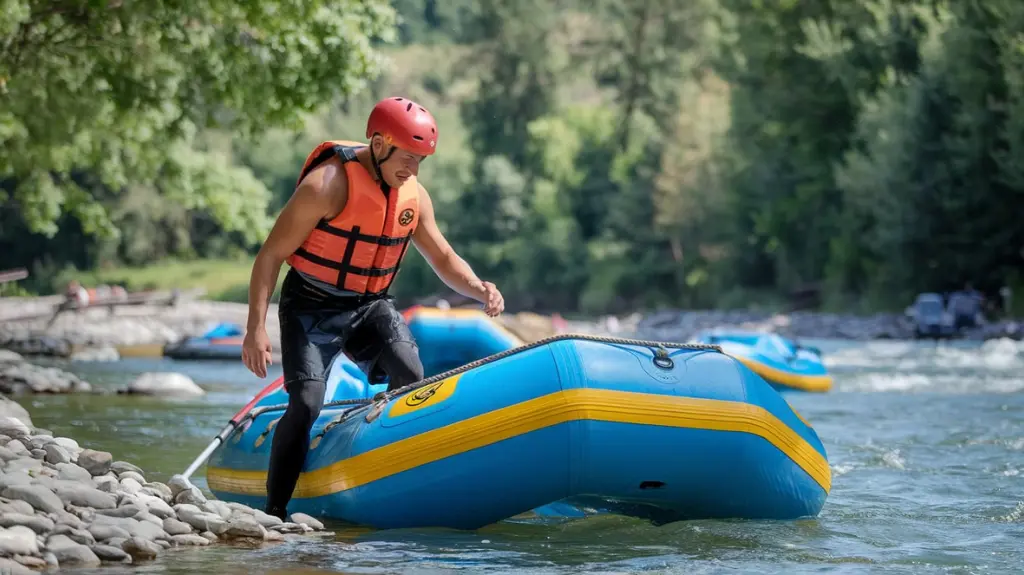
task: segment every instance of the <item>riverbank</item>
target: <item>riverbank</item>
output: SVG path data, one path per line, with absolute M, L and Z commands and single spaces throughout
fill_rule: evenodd
M 700 331 L 718 328 L 733 328 L 757 331 L 771 331 L 790 338 L 838 339 L 862 341 L 886 339 L 893 340 L 911 340 L 915 338 L 913 322 L 900 314 L 875 314 L 867 316 L 811 312 L 769 313 L 746 311 L 708 311 L 666 310 L 635 318 L 631 331 L 635 337 L 671 341 L 685 341 Z M 975 341 L 1006 338 L 1020 340 L 1024 337 L 1024 322 L 1005 319 L 965 330 L 959 335 L 960 339 Z
M 0 349 L 8 349 L 21 354 L 116 360 L 119 350 L 149 346 L 159 347 L 192 336 L 199 336 L 218 323 L 229 322 L 244 325 L 247 319 L 247 304 L 200 300 L 184 301 L 174 306 L 144 305 L 61 313 L 51 322 L 50 313 L 61 298 L 0 298 Z M 778 314 L 744 311 L 709 311 L 665 310 L 645 315 L 637 313 L 622 318 L 608 317 L 593 321 L 571 321 L 561 331 L 596 333 L 670 341 L 684 341 L 700 331 L 719 327 L 774 331 L 789 337 L 862 340 L 914 338 L 913 324 L 901 314 L 878 314 L 867 316 L 805 312 Z M 550 317 L 525 312 L 503 314 L 498 320 L 527 342 L 560 332 Z M 1000 338 L 1021 339 L 1024 334 L 1024 325 L 1014 321 L 1000 321 L 964 331 L 962 338 L 977 341 Z M 268 333 L 275 351 L 280 349 L 276 304 L 271 304 L 268 313 Z M 35 319 L 11 319 L 37 314 Z
M 325 530 L 322 522 L 302 514 L 293 514 L 287 522 L 247 506 L 208 499 L 204 493 L 178 475 L 166 483 L 147 480 L 144 470 L 130 462 L 115 460 L 111 453 L 82 447 L 74 438 L 56 437 L 47 430 L 34 427 L 28 413 L 16 403 L 6 398 L 0 399 L 0 521 L 0 573 L 33 573 L 35 569 L 131 564 L 148 561 L 183 548 L 230 544 L 258 547 Z

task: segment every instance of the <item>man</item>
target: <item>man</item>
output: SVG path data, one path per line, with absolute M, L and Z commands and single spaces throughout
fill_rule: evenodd
M 456 292 L 483 303 L 485 313 L 494 317 L 504 310 L 504 299 L 493 283 L 480 280 L 465 261 L 456 254 L 437 227 L 430 195 L 416 180 L 420 163 L 435 151 L 438 134 L 435 120 L 425 108 L 407 99 L 394 96 L 378 102 L 369 116 L 366 133 L 370 145 L 349 142 L 324 142 L 309 155 L 301 172 L 294 193 L 283 209 L 255 260 L 250 283 L 248 324 L 241 357 L 246 366 L 259 377 L 265 377 L 272 352 L 264 321 L 283 261 L 291 265 L 283 283 L 279 305 L 284 382 L 290 404 L 274 431 L 267 484 L 267 513 L 284 518 L 308 449 L 310 431 L 324 403 L 326 371 L 337 353 L 346 352 L 375 383 L 389 375 L 389 391 L 423 379 L 423 369 L 413 337 L 387 293 L 411 241 L 443 281 Z

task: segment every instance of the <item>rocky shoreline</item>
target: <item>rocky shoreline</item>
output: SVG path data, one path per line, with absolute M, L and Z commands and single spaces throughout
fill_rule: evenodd
M 57 367 L 38 365 L 9 350 L 0 349 L 0 394 L 11 396 L 34 394 L 94 393 L 99 394 L 117 393 L 124 394 L 173 396 L 178 397 L 204 395 L 205 391 L 189 378 L 183 374 L 172 372 L 150 372 L 140 374 L 124 388 L 115 390 L 102 387 L 95 387 L 75 374 Z
M 197 300 L 180 302 L 177 306 L 141 305 L 113 309 L 91 309 L 60 314 L 51 324 L 49 313 L 61 299 L 45 298 L 0 298 L 0 348 L 26 355 L 58 356 L 81 360 L 113 361 L 119 358 L 119 349 L 150 345 L 161 346 L 204 333 L 217 323 L 228 322 L 244 325 L 247 317 L 246 304 Z M 897 314 L 876 314 L 868 316 L 807 312 L 780 314 L 750 311 L 663 310 L 644 315 L 637 313 L 624 317 L 608 317 L 592 321 L 568 321 L 568 331 L 674 341 L 683 341 L 700 331 L 717 327 L 773 331 L 789 337 L 862 340 L 881 339 L 914 339 L 913 324 L 904 316 Z M 525 312 L 505 314 L 498 319 L 507 327 L 528 341 L 556 333 L 550 317 Z M 1024 322 L 998 321 L 965 331 L 961 338 L 977 341 L 1000 338 L 1021 339 L 1024 335 Z M 276 305 L 272 304 L 268 312 L 268 334 L 276 351 L 280 349 Z M 39 316 L 31 319 L 17 319 L 34 314 Z
M 27 356 L 36 355 L 67 357 L 88 360 L 117 360 L 117 348 L 150 345 L 163 345 L 176 342 L 186 337 L 201 335 L 217 323 L 230 322 L 246 325 L 247 306 L 243 304 L 198 300 L 183 301 L 176 305 L 138 305 L 107 309 L 90 309 L 61 313 L 51 322 L 52 313 L 61 298 L 49 297 L 32 298 L 0 298 L 0 349 L 7 349 Z M 275 345 L 280 338 L 277 321 L 268 321 L 268 334 Z M 268 318 L 276 318 L 278 308 L 272 303 L 268 312 Z
M 915 338 L 914 326 L 906 317 L 896 314 L 876 314 L 868 316 L 806 312 L 779 314 L 744 311 L 704 311 L 664 310 L 642 317 L 634 315 L 625 330 L 635 337 L 667 341 L 684 341 L 701 331 L 717 328 L 728 328 L 775 332 L 786 337 L 797 338 L 868 340 L 888 339 L 911 340 Z M 999 321 L 989 323 L 964 331 L 958 339 L 977 341 L 1006 338 L 1019 340 L 1024 338 L 1024 322 L 1012 321 Z
M 0 573 L 31 573 L 63 567 L 81 567 L 146 562 L 176 548 L 236 542 L 261 545 L 325 530 L 322 522 L 304 514 L 292 514 L 288 522 L 243 505 L 212 500 L 178 475 L 165 484 L 147 480 L 142 469 L 126 461 L 115 461 L 110 453 L 83 448 L 73 438 L 55 437 L 47 430 L 34 428 L 29 417 L 18 405 L 5 399 L 0 417 L 0 537 Z

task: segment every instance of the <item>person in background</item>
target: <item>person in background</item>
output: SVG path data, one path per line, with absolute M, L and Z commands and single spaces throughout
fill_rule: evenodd
M 984 302 L 984 297 L 979 292 L 975 290 L 970 282 L 966 282 L 963 290 L 955 292 L 950 296 L 947 308 L 953 315 L 954 321 L 954 328 L 958 331 L 964 328 L 973 328 L 980 324 L 981 316 L 981 309 Z

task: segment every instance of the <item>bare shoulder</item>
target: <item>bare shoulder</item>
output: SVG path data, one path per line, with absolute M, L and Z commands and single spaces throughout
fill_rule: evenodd
M 304 203 L 309 203 L 323 208 L 324 218 L 331 219 L 341 212 L 347 202 L 348 190 L 348 179 L 343 165 L 338 157 L 332 157 L 308 173 L 297 188 L 293 197 L 297 197 Z
M 417 184 L 419 192 L 419 201 L 421 214 L 429 213 L 431 216 L 433 213 L 432 201 L 428 192 L 424 186 L 417 180 Z

